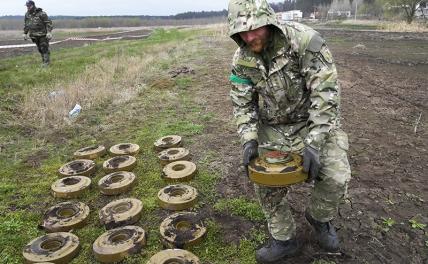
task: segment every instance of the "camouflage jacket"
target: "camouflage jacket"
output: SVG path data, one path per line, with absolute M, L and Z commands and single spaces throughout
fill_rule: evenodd
M 308 27 L 298 23 L 288 23 L 275 29 L 271 39 L 271 45 L 260 54 L 256 54 L 244 45 L 237 49 L 233 59 L 232 72 L 230 79 L 232 86 L 230 94 L 233 103 L 235 116 L 242 144 L 252 139 L 258 140 L 258 127 L 260 122 L 269 125 L 294 124 L 301 123 L 308 128 L 309 132 L 305 140 L 305 145 L 310 145 L 319 150 L 332 130 L 339 126 L 339 89 L 336 70 L 331 54 L 320 34 Z
M 25 34 L 30 33 L 30 37 L 37 37 L 44 36 L 53 29 L 52 25 L 52 21 L 48 18 L 47 14 L 40 8 L 35 8 L 35 9 L 26 13 L 25 16 L 24 32 Z

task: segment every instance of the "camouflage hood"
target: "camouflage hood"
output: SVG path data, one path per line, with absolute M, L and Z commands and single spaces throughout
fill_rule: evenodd
M 236 33 L 252 30 L 268 25 L 272 25 L 280 28 L 279 24 L 276 18 L 276 15 L 274 11 L 267 2 L 266 0 L 229 0 L 228 14 L 229 36 L 241 47 L 244 43 L 238 34 Z
M 43 9 L 41 8 L 35 7 L 33 8 L 29 11 L 26 12 L 29 14 L 35 14 L 43 12 Z

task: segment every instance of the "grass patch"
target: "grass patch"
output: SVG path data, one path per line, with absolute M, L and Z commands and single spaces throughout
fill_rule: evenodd
M 61 49 L 52 53 L 52 66 L 47 69 L 40 67 L 40 62 L 39 55 L 35 53 L 31 55 L 21 56 L 10 59 L 4 59 L 0 61 L 0 87 L 6 88 L 17 89 L 43 84 L 48 84 L 60 80 L 72 80 L 73 77 L 83 72 L 86 68 L 89 65 L 98 63 L 100 59 L 110 58 L 119 54 L 126 56 L 139 55 L 143 56 L 148 52 L 147 48 L 156 46 L 156 44 L 165 44 L 184 39 L 190 36 L 196 32 L 195 30 L 182 30 L 172 29 L 170 30 L 161 29 L 154 30 L 151 36 L 145 40 L 119 41 L 92 44 L 84 48 L 80 47 L 74 48 Z
M 428 23 L 418 22 L 414 22 L 410 24 L 407 23 L 403 21 L 399 22 L 386 22 L 382 23 L 378 26 L 378 30 L 379 29 L 392 32 L 428 32 Z
M 250 264 L 255 264 L 255 254 L 254 254 L 257 244 L 254 240 L 248 239 L 242 239 L 239 244 L 227 244 L 222 241 L 223 235 L 219 226 L 214 222 L 212 221 L 207 223 L 208 232 L 204 242 L 200 245 L 193 248 L 192 251 L 202 260 L 206 263 L 227 264 L 233 263 Z
M 0 263 L 22 263 L 22 260 L 16 256 L 17 254 L 17 248 L 21 248 L 22 242 L 23 239 L 29 241 L 35 238 L 38 233 L 37 226 L 33 224 L 40 219 L 38 214 L 35 213 L 18 211 L 0 217 L 0 244 L 2 245 L 2 249 L 0 253 Z M 23 229 L 26 232 L 22 232 Z
M 103 144 L 107 147 L 120 142 L 132 142 L 140 145 L 142 151 L 138 156 L 139 165 L 134 171 L 138 179 L 138 185 L 129 193 L 111 197 L 101 195 L 95 185 L 105 174 L 100 168 L 106 157 L 97 159 L 98 171 L 93 177 L 93 190 L 78 200 L 90 206 L 91 211 L 87 226 L 74 232 L 79 237 L 82 248 L 73 263 L 95 263 L 91 247 L 96 238 L 105 231 L 98 218 L 98 211 L 108 203 L 116 199 L 131 197 L 142 199 L 144 206 L 144 213 L 139 223 L 149 234 L 145 255 L 130 256 L 125 263 L 144 263 L 154 254 L 162 249 L 158 229 L 164 213 L 157 204 L 157 192 L 167 184 L 160 178 L 161 168 L 152 144 L 157 138 L 170 134 L 183 135 L 184 146 L 191 146 L 195 136 L 204 133 L 205 123 L 213 118 L 215 114 L 204 112 L 204 108 L 195 101 L 194 90 L 200 85 L 197 79 L 184 76 L 174 79 L 169 78 L 168 70 L 175 67 L 177 61 L 183 62 L 193 54 L 198 45 L 197 36 L 200 32 L 193 30 L 159 30 L 146 40 L 96 44 L 85 48 L 60 50 L 54 53 L 55 61 L 50 69 L 40 70 L 35 56 L 24 56 L 0 62 L 5 71 L 0 71 L 6 78 L 1 80 L 6 87 L 1 84 L 0 113 L 2 126 L 6 128 L 0 131 L 1 146 L 0 157 L 0 230 L 2 250 L 0 254 L 1 263 L 23 263 L 21 250 L 29 241 L 46 233 L 37 227 L 45 210 L 62 201 L 50 196 L 50 185 L 58 179 L 57 170 L 65 163 L 71 160 L 73 151 L 89 145 Z M 254 231 L 249 238 L 244 238 L 239 245 L 224 245 L 221 231 L 215 222 L 208 221 L 208 239 L 194 250 L 203 262 L 228 263 L 233 259 L 240 263 L 255 263 L 253 251 L 263 235 Z M 200 193 L 199 201 L 195 210 L 211 208 L 217 200 L 216 185 L 220 176 L 208 169 L 208 163 L 216 159 L 216 154 L 208 149 L 201 151 L 201 161 L 198 174 L 190 184 L 196 187 Z M 67 122 L 67 112 L 77 101 L 82 103 L 83 111 L 74 122 Z
M 238 216 L 244 217 L 250 220 L 255 221 L 262 221 L 265 219 L 263 213 L 259 204 L 254 201 L 250 201 L 246 199 L 241 197 L 242 198 L 226 199 L 221 199 L 214 205 L 214 209 L 220 212 L 227 213 Z
M 181 89 L 185 89 L 189 87 L 192 83 L 192 78 L 190 77 L 180 77 L 182 78 L 177 78 L 176 81 L 176 85 Z

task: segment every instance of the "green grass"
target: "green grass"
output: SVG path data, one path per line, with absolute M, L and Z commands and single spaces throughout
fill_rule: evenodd
M 176 78 L 176 83 L 179 88 L 184 89 L 189 88 L 192 83 L 192 78 L 188 77 L 182 77 L 177 79 Z
M 214 205 L 214 209 L 221 212 L 229 213 L 232 215 L 241 216 L 253 221 L 264 221 L 264 216 L 260 206 L 257 202 L 248 200 L 244 198 L 235 198 L 233 199 L 221 199 Z
M 78 74 L 83 72 L 87 66 L 97 62 L 102 58 L 110 58 L 118 53 L 122 53 L 126 56 L 129 56 L 143 53 L 145 48 L 159 44 L 164 44 L 173 41 L 181 40 L 196 33 L 194 30 L 180 31 L 182 30 L 170 30 L 160 29 L 155 31 L 147 40 L 118 41 L 114 41 L 106 43 L 98 43 L 92 44 L 84 48 L 80 47 L 64 49 L 52 52 L 52 66 L 47 69 L 40 67 L 40 59 L 38 54 L 29 55 L 0 60 L 0 96 L 11 89 L 15 90 L 40 84 L 48 84 L 60 79 L 71 79 Z
M 382 218 L 382 226 L 380 227 L 384 232 L 388 232 L 392 226 L 393 227 L 396 223 L 397 222 L 393 219 L 389 217 L 387 218 Z
M 206 260 L 211 262 L 209 263 L 224 264 L 236 263 L 249 264 L 255 264 L 256 262 L 254 257 L 254 253 L 255 249 L 258 244 L 254 239 L 242 239 L 239 244 L 225 244 L 221 239 L 223 235 L 219 226 L 215 222 L 210 221 L 207 226 L 209 231 L 205 239 L 204 243 L 199 246 L 194 247 L 193 252 L 202 260 Z
M 417 229 L 424 230 L 427 225 L 419 222 L 417 219 L 411 219 L 410 218 L 409 223 L 412 229 Z
M 143 255 L 137 255 L 127 258 L 126 263 L 144 263 L 162 248 L 159 238 L 160 209 L 157 203 L 156 193 L 167 184 L 160 178 L 161 168 L 152 144 L 159 137 L 171 134 L 183 135 L 184 146 L 191 146 L 197 136 L 201 136 L 206 128 L 205 123 L 215 118 L 215 113 L 208 112 L 196 101 L 194 95 L 201 83 L 196 77 L 181 76 L 174 81 L 168 81 L 168 71 L 177 67 L 177 62 L 184 63 L 192 54 L 191 47 L 198 45 L 197 36 L 203 31 L 191 30 L 157 30 L 147 40 L 101 43 L 82 48 L 64 49 L 54 52 L 52 68 L 40 69 L 37 55 L 23 56 L 0 61 L 0 125 L 8 128 L 0 130 L 0 246 L 0 263 L 23 263 L 22 248 L 31 240 L 46 233 L 37 228 L 46 209 L 62 201 L 50 196 L 50 185 L 58 179 L 57 172 L 60 166 L 72 159 L 72 153 L 82 147 L 95 144 L 111 145 L 122 142 L 132 142 L 140 145 L 142 151 L 138 156 L 138 166 L 134 171 L 138 179 L 138 184 L 130 193 L 112 197 L 101 196 L 96 187 L 97 182 L 105 175 L 100 168 L 93 178 L 93 189 L 79 200 L 89 205 L 91 212 L 88 226 L 73 232 L 79 237 L 82 249 L 72 263 L 95 263 L 91 248 L 95 239 L 105 231 L 98 219 L 98 211 L 109 202 L 118 198 L 133 197 L 143 200 L 144 212 L 139 223 L 148 233 L 148 244 Z M 99 59 L 113 59 L 119 56 L 136 56 L 142 59 L 148 49 L 161 45 L 177 46 L 188 42 L 189 51 L 168 50 L 169 56 L 160 58 L 157 62 L 157 69 L 149 79 L 134 84 L 139 90 L 138 95 L 126 104 L 112 104 L 108 101 L 85 109 L 74 123 L 57 130 L 35 131 L 33 125 L 20 117 L 20 106 L 23 95 L 33 89 L 44 89 L 48 92 L 50 86 L 59 81 L 70 81 L 90 67 L 98 67 Z M 207 219 L 208 232 L 206 240 L 192 250 L 205 263 L 229 263 L 235 261 L 244 264 L 254 264 L 254 248 L 265 239 L 265 234 L 259 230 L 253 230 L 236 245 L 224 244 L 222 229 L 215 221 Z M 218 159 L 218 153 L 203 148 L 198 166 L 198 174 L 190 184 L 198 189 L 200 196 L 195 210 L 213 210 L 214 205 L 219 206 L 216 188 L 220 175 L 209 169 L 209 163 Z M 231 213 L 257 221 L 261 219 L 260 211 L 255 202 L 238 199 L 231 202 L 232 207 L 222 206 Z M 161 86 L 153 86 L 150 81 L 163 80 Z M 106 157 L 95 160 L 99 168 Z M 123 74 L 123 69 L 116 74 Z

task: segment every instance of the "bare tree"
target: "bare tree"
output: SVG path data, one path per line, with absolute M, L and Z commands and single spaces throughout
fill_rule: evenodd
M 407 23 L 410 24 L 412 23 L 415 17 L 416 9 L 416 7 L 423 1 L 421 0 L 390 0 L 389 3 L 403 10 L 405 17 Z

